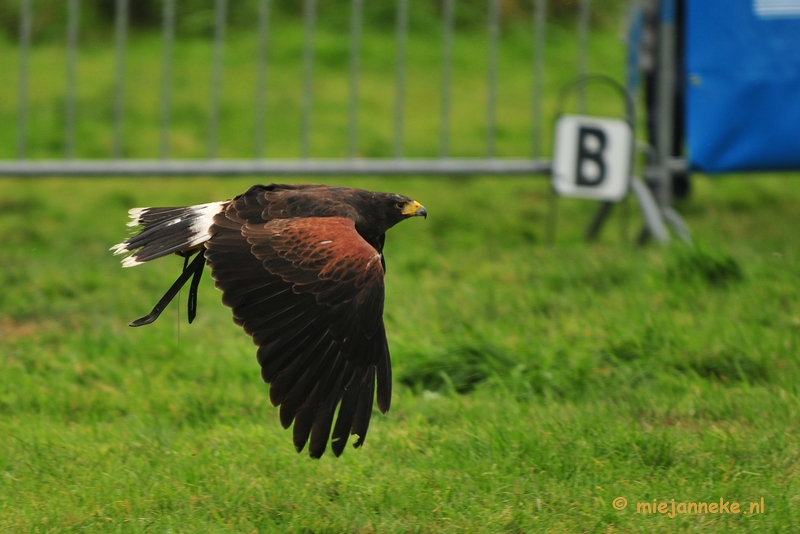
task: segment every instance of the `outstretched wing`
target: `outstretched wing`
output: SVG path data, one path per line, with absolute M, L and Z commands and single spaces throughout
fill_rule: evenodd
M 382 316 L 384 297 L 382 255 L 358 234 L 353 220 L 342 217 L 318 217 L 263 220 L 238 214 L 235 202 L 215 217 L 205 254 L 217 286 L 223 293 L 223 303 L 232 308 L 234 321 L 254 338 L 264 381 L 270 383 L 270 399 L 280 410 L 281 424 L 287 429 L 294 421 L 293 436 L 296 449 L 301 452 L 310 438 L 309 452 L 312 457 L 321 457 L 327 445 L 337 404 L 339 408 L 332 436 L 332 448 L 336 456 L 341 455 L 350 433 L 360 436 L 354 446 L 359 447 L 365 439 L 372 410 L 376 378 L 378 405 L 383 413 L 389 409 L 391 394 L 391 375 L 389 353 Z

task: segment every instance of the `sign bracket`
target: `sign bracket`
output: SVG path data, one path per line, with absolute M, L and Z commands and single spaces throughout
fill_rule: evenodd
M 564 88 L 559 96 L 555 128 L 556 132 L 552 174 L 553 194 L 548 221 L 548 233 L 550 241 L 554 241 L 557 218 L 557 195 L 598 199 L 600 203 L 585 233 L 588 241 L 596 239 L 612 211 L 615 204 L 624 199 L 630 191 L 634 196 L 644 219 L 644 227 L 637 242 L 641 244 L 650 236 L 660 242 L 669 242 L 668 224 L 684 242 L 691 243 L 690 230 L 678 213 L 668 205 L 659 204 L 650 188 L 633 172 L 636 152 L 635 119 L 635 106 L 630 92 L 621 84 L 609 76 L 598 74 L 589 74 L 579 78 Z M 578 115 L 566 115 L 562 112 L 567 94 L 591 82 L 600 82 L 615 89 L 625 103 L 625 121 Z

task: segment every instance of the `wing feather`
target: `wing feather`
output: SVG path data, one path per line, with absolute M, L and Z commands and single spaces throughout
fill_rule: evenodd
M 347 364 L 341 361 L 344 358 L 339 358 L 339 365 L 335 364 L 333 373 L 329 377 L 328 382 L 322 394 L 324 400 L 317 410 L 312 426 L 309 447 L 309 453 L 311 457 L 317 458 L 321 457 L 325 450 L 330 437 L 333 421 L 334 409 L 344 394 L 342 386 L 348 370 L 352 371 Z
M 354 443 L 354 447 L 359 447 L 364 443 L 372 414 L 374 398 L 375 378 L 374 368 L 370 368 L 369 373 L 364 376 L 362 386 L 360 390 L 356 413 L 352 426 L 351 434 L 359 436 L 359 439 Z
M 293 424 L 293 443 L 299 452 L 308 444 L 311 457 L 319 457 L 325 452 L 333 428 L 333 451 L 338 457 L 342 452 L 351 433 L 359 436 L 355 446 L 363 444 L 369 424 L 377 379 L 378 405 L 384 412 L 389 406 L 392 385 L 381 382 L 391 376 L 387 341 L 382 319 L 384 295 L 382 254 L 359 235 L 347 209 L 341 210 L 332 199 L 322 196 L 313 202 L 308 198 L 318 189 L 257 186 L 230 202 L 224 211 L 216 215 L 206 247 L 206 257 L 217 287 L 223 292 L 223 303 L 232 308 L 234 321 L 253 337 L 264 380 L 270 384 L 270 399 L 280 410 L 281 422 L 285 428 Z
M 359 380 L 354 380 L 346 388 L 341 401 L 332 435 L 332 449 L 336 457 L 340 456 L 344 449 L 348 440 L 353 423 L 355 418 L 361 384 L 361 377 L 363 374 L 359 368 L 355 374 Z

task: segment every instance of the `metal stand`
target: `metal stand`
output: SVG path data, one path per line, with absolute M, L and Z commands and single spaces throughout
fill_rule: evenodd
M 644 226 L 637 240 L 637 244 L 642 244 L 652 237 L 661 242 L 668 242 L 671 238 L 666 224 L 673 227 L 678 235 L 686 242 L 691 242 L 688 226 L 682 220 L 677 212 L 670 207 L 669 203 L 671 199 L 668 195 L 671 184 L 671 168 L 665 173 L 660 166 L 655 169 L 646 169 L 654 176 L 658 176 L 656 194 L 639 177 L 631 176 L 629 187 L 637 201 L 644 220 Z M 560 116 L 566 94 L 576 88 L 581 88 L 589 81 L 600 81 L 616 89 L 624 99 L 626 107 L 626 118 L 632 133 L 631 160 L 631 169 L 633 169 L 633 156 L 636 150 L 635 131 L 636 119 L 631 87 L 626 88 L 614 80 L 604 75 L 586 75 L 569 85 L 562 91 L 558 106 Z M 610 201 L 601 201 L 585 233 L 586 239 L 591 241 L 596 239 L 612 211 L 615 203 Z M 550 202 L 547 233 L 549 242 L 555 242 L 558 195 L 554 192 Z M 671 139 L 672 132 L 670 123 L 664 133 Z M 667 159 L 667 165 L 673 163 Z
M 638 240 L 643 243 L 649 237 L 653 237 L 660 241 L 669 241 L 669 234 L 666 230 L 666 224 L 687 244 L 692 244 L 689 228 L 677 212 L 671 206 L 673 181 L 675 172 L 686 172 L 686 161 L 673 156 L 675 132 L 674 114 L 683 110 L 675 110 L 676 62 L 676 0 L 661 0 L 659 26 L 656 98 L 656 122 L 654 151 L 648 155 L 647 167 L 644 174 L 649 189 L 642 184 L 635 193 L 640 196 L 640 205 L 645 209 L 641 201 L 646 196 L 655 197 L 656 205 L 649 208 L 658 212 L 659 223 L 655 225 L 655 212 L 650 213 L 651 220 L 645 215 L 646 223 Z

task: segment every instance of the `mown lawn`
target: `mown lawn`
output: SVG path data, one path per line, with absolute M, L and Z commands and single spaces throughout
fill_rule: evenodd
M 181 268 L 179 258 L 123 271 L 106 249 L 124 236 L 125 208 L 135 204 L 197 202 L 230 196 L 246 188 L 249 180 L 10 180 L 0 183 L 2 251 L 0 425 L 0 530 L 7 531 L 316 531 L 673 531 L 677 529 L 789 531 L 797 520 L 798 408 L 800 313 L 800 253 L 796 236 L 800 180 L 796 176 L 696 180 L 696 193 L 683 209 L 703 248 L 631 248 L 610 228 L 598 244 L 586 245 L 579 238 L 589 205 L 562 201 L 558 243 L 543 244 L 548 188 L 540 179 L 361 179 L 336 182 L 407 193 L 427 204 L 430 219 L 405 222 L 388 239 L 387 326 L 396 369 L 394 405 L 388 416 L 375 416 L 365 449 L 315 461 L 294 452 L 260 381 L 251 343 L 234 325 L 207 278 L 201 287 L 199 319 L 185 326 L 175 305 L 153 326 L 131 330 L 125 324 L 147 312 Z M 764 515 L 705 514 L 672 518 L 611 509 L 618 495 L 630 501 L 766 501 Z
M 692 198 L 678 206 L 694 232 L 698 246 L 631 247 L 639 222 L 633 202 L 617 213 L 597 244 L 581 240 L 593 206 L 584 201 L 560 201 L 556 243 L 545 240 L 550 189 L 542 178 L 337 178 L 318 181 L 406 193 L 427 207 L 429 219 L 404 222 L 387 239 L 387 328 L 395 369 L 393 410 L 374 417 L 364 449 L 315 460 L 296 454 L 261 381 L 252 343 L 232 322 L 208 276 L 202 281 L 196 323 L 185 325 L 185 302 L 173 306 L 152 326 L 131 330 L 126 323 L 147 313 L 175 277 L 182 261 L 175 257 L 125 271 L 107 249 L 127 236 L 126 210 L 132 206 L 189 204 L 229 198 L 258 179 L 3 179 L 0 188 L 0 532 L 675 532 L 793 532 L 800 521 L 800 387 L 800 175 L 697 178 Z M 672 503 L 739 503 L 741 513 L 637 514 L 637 503 Z M 149 120 L 130 119 L 132 155 L 154 155 L 157 135 Z M 234 126 L 224 155 L 247 155 L 246 113 L 233 106 L 228 115 Z M 104 153 L 111 132 L 100 127 L 101 112 L 77 149 L 86 157 Z M 31 129 L 31 151 L 38 155 L 59 155 L 58 136 L 42 124 Z M 436 130 L 411 127 L 410 153 L 436 155 Z M 185 140 L 184 156 L 201 155 L 204 135 L 187 121 Z M 317 145 L 324 155 L 340 155 L 346 141 L 330 133 Z M 531 138 L 518 140 L 511 118 L 505 151 L 524 154 Z M 392 138 L 388 132 L 371 134 L 379 156 Z M 462 150 L 481 152 L 480 132 L 471 132 Z M 4 158 L 13 154 L 13 135 L 5 132 L 0 147 Z M 465 65 L 482 74 L 483 62 L 464 53 Z M 292 156 L 294 140 L 268 150 Z M 616 34 L 608 32 L 599 50 L 611 50 Z M 36 52 L 41 61 L 58 52 L 44 46 Z M 625 510 L 613 509 L 618 496 L 628 500 Z M 763 514 L 750 512 L 763 499 Z

